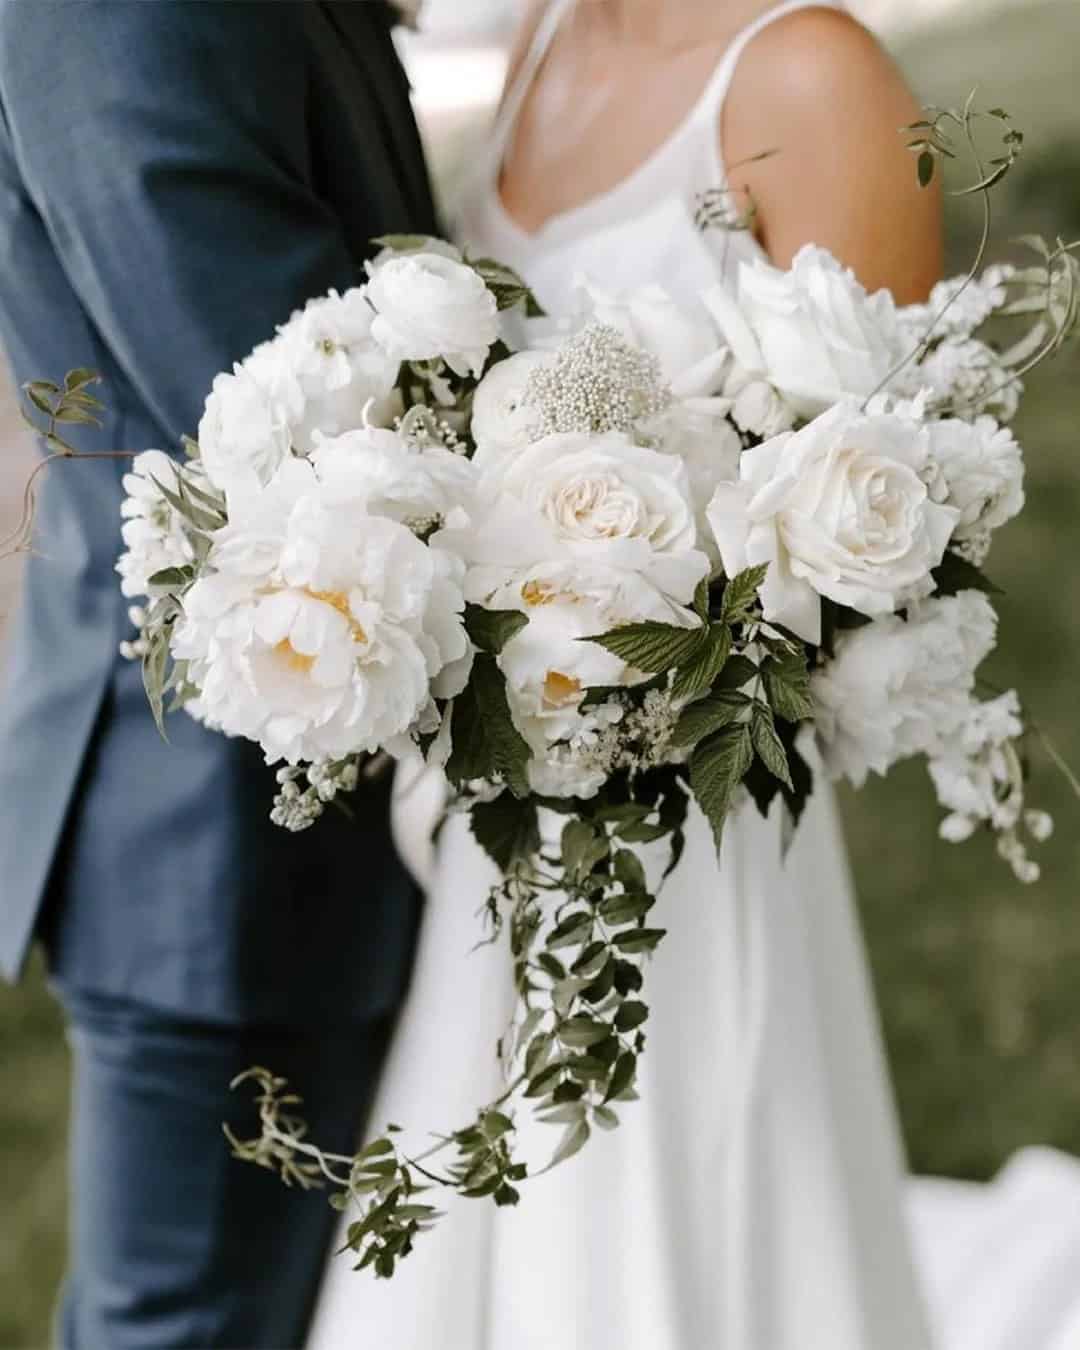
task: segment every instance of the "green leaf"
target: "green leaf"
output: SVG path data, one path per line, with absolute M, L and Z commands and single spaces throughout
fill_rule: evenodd
M 465 610 L 465 627 L 474 645 L 482 651 L 497 655 L 502 651 L 507 642 L 528 625 L 528 616 L 516 610 L 490 610 L 474 604 L 467 604 Z
M 747 695 L 737 691 L 725 691 L 708 696 L 692 704 L 682 712 L 671 740 L 675 746 L 693 746 L 734 722 L 748 705 L 750 701 Z
M 636 928 L 617 934 L 613 939 L 613 944 L 623 952 L 633 954 L 653 951 L 666 934 L 665 929 Z
M 762 664 L 762 673 L 765 692 L 773 712 L 785 721 L 796 723 L 813 717 L 815 711 L 810 692 L 809 674 L 804 650 L 781 657 L 771 656 Z
M 729 580 L 723 594 L 722 611 L 722 618 L 725 623 L 733 624 L 744 620 L 758 599 L 758 593 L 768 571 L 768 564 L 762 564 L 744 570 Z
M 672 698 L 679 700 L 690 699 L 710 689 L 730 656 L 732 644 L 731 628 L 721 625 L 713 625 L 707 630 L 708 636 L 702 646 L 689 661 L 679 667 L 672 685 Z
M 592 1117 L 594 1124 L 605 1130 L 610 1131 L 618 1127 L 619 1122 L 617 1114 L 609 1107 L 600 1105 L 593 1108 Z
M 653 896 L 640 892 L 628 892 L 627 894 L 609 896 L 600 904 L 599 913 L 603 921 L 613 927 L 617 927 L 636 922 L 645 916 L 655 903 Z
M 554 1166 L 569 1159 L 582 1149 L 590 1137 L 590 1128 L 586 1120 L 582 1119 L 569 1126 L 553 1156 L 550 1161 L 549 1166 Z
M 532 799 L 520 800 L 505 792 L 492 801 L 475 803 L 469 811 L 471 831 L 481 847 L 503 873 L 509 873 L 516 867 L 527 862 L 540 850 L 540 839 L 537 805 Z
M 525 1055 L 524 1066 L 526 1076 L 531 1079 L 535 1077 L 546 1064 L 553 1047 L 553 1040 L 550 1035 L 543 1033 L 534 1037 L 530 1043 Z
M 408 253 L 428 251 L 436 241 L 430 235 L 401 233 L 384 235 L 374 238 L 371 242 L 380 248 L 390 249 L 400 253 Z
M 544 1068 L 529 1081 L 524 1093 L 527 1098 L 544 1096 L 562 1072 L 564 1066 L 560 1060 Z
M 194 580 L 195 569 L 189 566 L 183 567 L 171 567 L 163 569 L 151 575 L 148 579 L 148 584 L 155 587 L 176 588 L 185 586 Z
M 624 960 L 620 960 L 615 963 L 614 980 L 614 985 L 617 991 L 624 997 L 641 989 L 644 982 L 643 974 L 637 965 L 632 962 Z
M 719 675 L 714 686 L 714 690 L 739 690 L 756 677 L 758 669 L 754 662 L 742 655 L 737 655 L 729 658 Z
M 693 608 L 703 623 L 707 623 L 709 618 L 710 586 L 710 579 L 706 575 L 698 585 L 693 600 Z
M 719 850 L 724 826 L 735 791 L 753 760 L 753 745 L 749 727 L 743 723 L 726 729 L 698 745 L 691 759 L 690 768 L 690 787 L 712 828 L 716 845 Z
M 935 168 L 935 160 L 933 155 L 928 149 L 923 151 L 919 154 L 917 164 L 918 180 L 920 187 L 927 188 L 933 179 Z
M 99 373 L 89 368 L 75 368 L 67 373 L 65 377 L 65 389 L 70 392 L 81 389 L 88 385 L 98 383 L 102 380 Z
M 645 892 L 647 888 L 647 882 L 643 866 L 638 856 L 629 850 L 620 850 L 616 853 L 613 863 L 613 872 L 615 877 L 628 892 Z
M 568 821 L 563 830 L 561 838 L 561 859 L 569 884 L 577 885 L 592 872 L 594 868 L 609 852 L 606 836 L 598 832 L 590 822 L 575 818 Z
M 757 753 L 772 775 L 790 789 L 792 785 L 786 752 L 777 734 L 771 709 L 759 702 L 754 705 L 750 726 L 752 742 Z
M 951 596 L 965 590 L 977 590 L 989 595 L 1000 595 L 1004 592 L 985 577 L 981 570 L 958 554 L 947 550 L 940 565 L 931 574 L 937 588 L 936 593 L 941 596 Z
M 616 1059 L 604 1097 L 605 1104 L 620 1097 L 634 1082 L 636 1071 L 636 1055 L 630 1051 L 625 1051 Z
M 586 1048 L 593 1046 L 606 1039 L 610 1033 L 607 1024 L 582 1016 L 569 1019 L 557 1028 L 556 1034 L 562 1043 L 573 1048 Z
M 624 1033 L 634 1030 L 640 1026 L 648 1019 L 649 1009 L 644 1003 L 637 1001 L 626 1001 L 619 1009 L 615 1018 L 615 1027 L 619 1032 Z
M 523 798 L 528 795 L 527 767 L 530 756 L 529 746 L 513 724 L 507 699 L 504 678 L 492 654 L 482 653 L 475 658 L 470 684 L 454 701 L 451 727 L 452 749 L 446 768 L 447 776 L 455 787 L 478 778 L 486 780 L 500 778 L 506 782 L 515 796 Z
M 588 911 L 578 910 L 564 917 L 555 927 L 549 935 L 546 942 L 547 947 L 554 950 L 565 947 L 578 944 L 590 934 L 593 924 L 593 917 Z
M 632 666 L 652 674 L 661 674 L 689 662 L 707 641 L 708 631 L 705 627 L 687 629 L 651 621 L 629 624 L 606 634 L 593 636 L 581 639 L 601 646 Z

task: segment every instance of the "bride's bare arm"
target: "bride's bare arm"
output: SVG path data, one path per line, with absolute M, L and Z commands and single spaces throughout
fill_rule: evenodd
M 920 109 L 895 65 L 861 24 L 840 11 L 816 8 L 798 11 L 766 28 L 749 46 L 740 63 L 726 104 L 721 135 L 732 188 L 747 191 L 756 208 L 758 237 L 777 265 L 786 266 L 803 243 L 814 242 L 828 249 L 854 270 L 868 288 L 889 287 L 901 303 L 923 299 L 942 269 L 941 195 L 937 187 L 919 189 L 913 159 L 898 129 L 920 117 Z M 739 165 L 765 149 L 778 152 L 762 162 Z

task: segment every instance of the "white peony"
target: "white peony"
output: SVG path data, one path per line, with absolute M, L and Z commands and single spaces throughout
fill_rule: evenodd
M 892 612 L 911 598 L 934 589 L 929 572 L 940 563 L 959 513 L 955 508 L 934 503 L 923 480 L 929 464 L 929 434 L 920 424 L 891 415 L 864 415 L 855 404 L 845 402 L 796 432 L 783 434 L 742 454 L 739 483 L 718 487 L 708 514 L 726 571 L 730 576 L 751 565 L 770 564 L 761 592 L 765 617 L 787 627 L 810 644 L 820 642 L 822 595 L 870 617 Z
M 130 471 L 123 475 L 123 487 L 127 495 L 121 509 L 124 521 L 122 532 L 125 548 L 116 565 L 123 595 L 130 598 L 153 595 L 155 588 L 150 585 L 149 578 L 160 571 L 189 564 L 195 559 L 190 540 L 182 519 L 165 498 L 158 484 L 175 493 L 178 487 L 178 471 L 175 462 L 161 450 L 147 450 L 135 456 Z
M 395 255 L 383 262 L 369 265 L 370 279 L 365 293 L 376 311 L 371 335 L 395 361 L 419 361 L 442 357 L 457 374 L 480 374 L 489 350 L 498 338 L 498 317 L 495 297 L 474 269 L 440 253 L 424 252 Z
M 829 773 L 861 787 L 870 771 L 883 775 L 898 761 L 918 754 L 938 753 L 968 718 L 976 668 L 995 646 L 997 617 L 989 601 L 981 592 L 967 591 L 952 597 L 926 599 L 911 613 L 907 622 L 891 615 L 843 635 L 837 643 L 835 656 L 813 675 L 811 686 L 819 747 Z
M 932 422 L 929 427 L 932 460 L 941 474 L 943 499 L 960 512 L 953 538 L 974 562 L 981 563 L 988 549 L 990 534 L 1020 513 L 1025 503 L 1023 453 L 1013 434 L 989 417 L 980 417 L 973 423 L 956 419 L 948 419 Z
M 198 439 L 201 461 L 212 484 L 226 493 L 266 484 L 291 452 L 291 436 L 285 405 L 242 365 L 236 365 L 232 374 L 222 373 L 215 378 L 198 430 Z
M 439 445 L 421 446 L 388 429 L 369 426 L 337 437 L 321 439 L 311 457 L 328 496 L 338 495 L 363 504 L 370 512 L 403 522 L 418 533 L 425 534 L 456 517 L 456 513 L 471 506 L 476 475 L 470 460 Z
M 526 396 L 532 374 L 549 360 L 548 353 L 528 350 L 519 352 L 492 366 L 475 390 L 472 410 L 471 435 L 476 445 L 489 455 L 519 450 L 536 439 L 538 422 L 537 411 L 528 401 Z
M 576 559 L 580 565 L 639 574 L 663 594 L 678 602 L 688 602 L 709 565 L 706 556 L 696 549 L 696 522 L 685 468 L 678 458 L 638 445 L 622 434 L 570 434 L 548 436 L 513 456 L 475 458 L 482 471 L 480 488 L 487 507 L 475 530 L 454 533 L 449 542 L 471 562 L 470 595 L 488 593 L 536 563 Z
M 801 249 L 786 272 L 760 259 L 740 264 L 733 289 L 721 282 L 703 297 L 732 350 L 737 365 L 749 376 L 767 379 L 802 417 L 812 418 L 844 398 L 868 396 L 882 384 L 907 353 L 906 340 L 891 296 L 885 289 L 869 296 L 853 274 L 824 249 L 809 244 Z
M 394 409 L 392 396 L 400 365 L 371 338 L 375 314 L 362 287 L 354 287 L 341 294 L 334 290 L 311 301 L 278 330 L 278 336 L 256 349 L 244 364 L 249 371 L 286 410 L 294 449 L 306 454 L 313 448 L 316 434 L 335 435 L 360 427 L 365 421 L 389 421 Z
M 507 679 L 507 693 L 514 722 L 534 752 L 529 771 L 532 789 L 546 796 L 593 796 L 607 776 L 607 766 L 595 752 L 599 736 L 622 716 L 619 705 L 606 702 L 583 710 L 581 705 L 588 687 L 630 685 L 646 677 L 600 646 L 583 640 L 624 624 L 648 619 L 685 624 L 694 622 L 686 611 L 675 611 L 655 589 L 636 575 L 571 562 L 538 566 L 490 597 L 493 608 L 516 608 L 528 614 L 530 622 L 504 646 L 498 661 Z
M 651 284 L 623 292 L 607 292 L 584 278 L 578 282 L 578 303 L 580 312 L 592 321 L 614 328 L 629 342 L 657 358 L 663 378 L 676 397 L 700 397 L 716 393 L 729 354 L 704 308 L 695 313 L 680 304 L 660 285 Z
M 463 625 L 462 567 L 453 556 L 425 546 L 402 523 L 368 513 L 365 503 L 321 483 L 314 466 L 298 460 L 288 464 L 268 491 L 238 498 L 209 558 L 209 569 L 185 595 L 185 614 L 172 641 L 175 657 L 191 662 L 190 677 L 200 690 L 199 711 L 215 727 L 260 742 L 269 761 L 319 761 L 391 746 L 431 713 L 431 696 L 451 697 L 467 680 L 470 646 Z

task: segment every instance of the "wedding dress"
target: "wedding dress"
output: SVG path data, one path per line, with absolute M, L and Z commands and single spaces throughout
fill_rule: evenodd
M 348 1254 L 331 1258 L 307 1350 L 859 1350 L 928 1350 L 932 1346 L 905 1211 L 902 1159 L 885 1063 L 831 793 L 817 789 L 783 862 L 778 816 L 764 820 L 747 804 L 729 823 L 719 864 L 707 824 L 694 809 L 684 858 L 662 891 L 656 917 L 669 931 L 648 971 L 648 1047 L 639 1067 L 641 1100 L 620 1110 L 620 1128 L 594 1137 L 583 1154 L 524 1186 L 520 1207 L 498 1210 L 488 1201 L 451 1200 L 448 1215 L 386 1282 L 353 1272 Z M 553 0 L 499 118 L 482 187 L 470 196 L 459 231 L 464 244 L 518 268 L 550 310 L 565 308 L 579 273 L 612 290 L 657 281 L 689 304 L 724 270 L 759 251 L 748 233 L 704 235 L 692 223 L 696 196 L 725 181 L 717 142 L 721 106 L 741 52 L 769 22 L 814 0 L 780 4 L 736 38 L 680 128 L 620 185 L 526 233 L 504 211 L 496 188 L 499 162 L 525 93 L 571 0 Z M 495 874 L 459 815 L 451 817 L 434 848 L 428 836 L 442 800 L 437 782 L 404 776 L 395 813 L 399 845 L 427 881 L 428 903 L 412 987 L 374 1108 L 372 1129 L 391 1121 L 417 1129 L 456 1128 L 501 1090 L 494 1049 L 515 1001 L 505 944 L 477 948 L 480 909 Z M 971 1288 L 953 1243 L 970 1242 L 972 1192 L 929 1188 L 915 1198 L 923 1255 L 941 1275 L 929 1290 L 956 1310 Z M 949 1339 L 949 1350 L 1058 1350 L 1080 1344 L 1080 1321 L 1068 1342 Z M 549 1157 L 559 1133 L 519 1115 L 521 1154 L 539 1165 Z M 1075 1316 L 1080 1320 L 1080 1224 L 1074 1224 Z

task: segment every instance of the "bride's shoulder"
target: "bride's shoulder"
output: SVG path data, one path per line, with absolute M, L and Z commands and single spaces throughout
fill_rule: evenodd
M 742 53 L 725 103 L 720 134 L 734 189 L 746 189 L 759 213 L 763 243 L 781 264 L 810 239 L 830 249 L 856 270 L 869 285 L 887 285 L 910 300 L 926 292 L 940 266 L 940 204 L 936 185 L 926 192 L 917 186 L 914 160 L 899 129 L 920 117 L 920 107 L 896 64 L 870 32 L 847 12 L 824 6 L 809 6 L 780 17 L 760 31 Z M 773 152 L 769 158 L 753 162 L 764 150 Z

